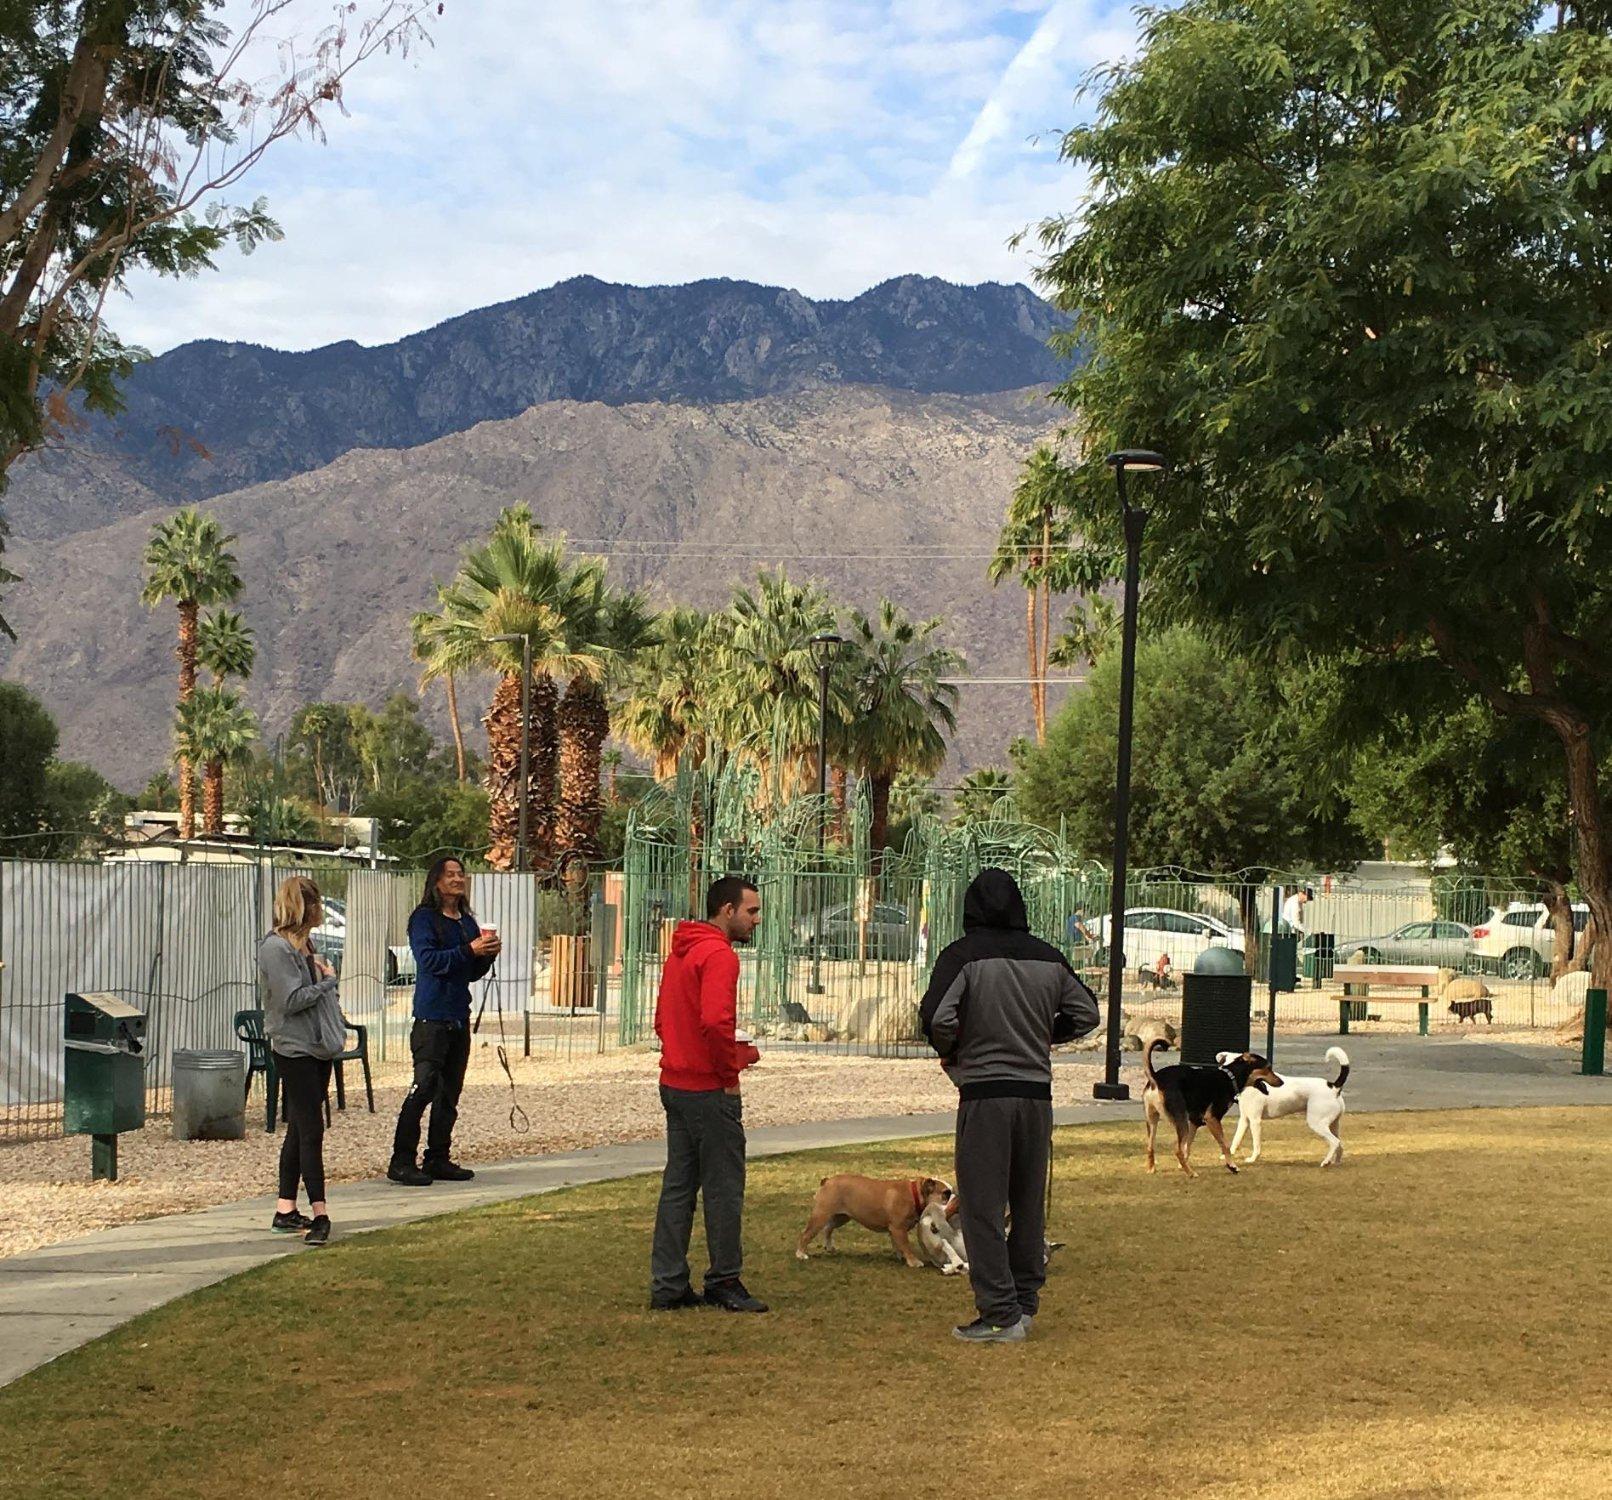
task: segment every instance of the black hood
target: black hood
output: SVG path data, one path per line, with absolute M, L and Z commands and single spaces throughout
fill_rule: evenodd
M 968 888 L 964 904 L 964 931 L 970 932 L 983 928 L 1029 931 L 1029 924 L 1025 902 L 1019 887 L 1011 875 L 1000 869 L 988 868 L 981 871 Z

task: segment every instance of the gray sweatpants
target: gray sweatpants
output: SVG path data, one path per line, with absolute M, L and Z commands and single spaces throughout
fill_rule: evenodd
M 742 1266 L 741 1232 L 746 1169 L 746 1146 L 741 1099 L 722 1090 L 702 1091 L 675 1090 L 662 1085 L 659 1091 L 667 1119 L 667 1160 L 657 1212 L 652 1249 L 652 1298 L 672 1300 L 690 1287 L 690 1270 L 687 1257 L 697 1196 L 703 1197 L 705 1231 L 710 1264 L 704 1279 L 705 1288 L 740 1277 Z
M 1035 1315 L 1045 1277 L 1045 1197 L 1052 1105 L 1047 1099 L 991 1098 L 959 1102 L 956 1130 L 955 1163 L 961 1207 L 960 1216 L 976 1305 L 982 1317 L 1004 1327 L 1017 1321 L 1021 1313 Z M 1011 1235 L 1005 1231 L 1005 1213 L 1012 1212 Z

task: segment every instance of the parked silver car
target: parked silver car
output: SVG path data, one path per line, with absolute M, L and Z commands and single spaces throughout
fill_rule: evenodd
M 1362 937 L 1338 937 L 1336 944 L 1336 961 L 1347 963 L 1359 952 L 1364 963 L 1402 963 L 1464 970 L 1475 946 L 1472 930 L 1463 924 L 1447 920 L 1424 920 L 1405 924 L 1385 934 Z M 1313 947 L 1316 939 L 1313 935 L 1305 941 L 1305 947 Z

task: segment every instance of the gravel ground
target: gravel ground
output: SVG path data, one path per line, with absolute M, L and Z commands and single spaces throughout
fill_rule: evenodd
M 0 1146 L 0 1258 L 118 1224 L 273 1192 L 281 1134 L 264 1134 L 260 1080 L 248 1111 L 246 1139 L 233 1142 L 178 1142 L 171 1138 L 169 1120 L 155 1116 L 142 1131 L 121 1136 L 118 1182 L 90 1182 L 90 1142 L 81 1136 Z M 482 1046 L 473 1054 L 455 1135 L 455 1157 L 468 1164 L 659 1137 L 663 1121 L 656 1085 L 657 1056 L 647 1049 L 557 1060 L 512 1058 L 517 1100 L 531 1122 L 528 1134 L 510 1128 L 511 1093 L 490 1047 Z M 745 1121 L 752 1127 L 837 1119 L 949 1110 L 955 1106 L 955 1090 L 933 1061 L 772 1053 L 745 1078 Z M 408 1085 L 401 1067 L 376 1070 L 376 1114 L 368 1114 L 349 1074 L 348 1110 L 334 1115 L 324 1148 L 330 1183 L 378 1177 L 385 1169 L 396 1112 Z M 1075 1064 L 1055 1069 L 1057 1104 L 1087 1100 L 1100 1067 Z M 340 1221 L 340 1189 L 332 1186 L 332 1217 Z

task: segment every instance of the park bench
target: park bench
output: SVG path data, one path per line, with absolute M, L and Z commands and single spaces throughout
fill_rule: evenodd
M 1419 1012 L 1419 1034 L 1426 1036 L 1429 1031 L 1429 1007 L 1432 994 L 1438 983 L 1438 966 L 1394 964 L 1337 964 L 1332 976 L 1343 983 L 1344 997 L 1340 1002 L 1340 1034 L 1348 1035 L 1351 1006 L 1369 998 L 1372 1004 L 1416 1004 Z M 1386 989 L 1394 993 L 1382 993 Z

